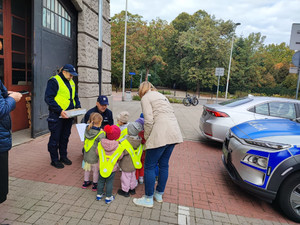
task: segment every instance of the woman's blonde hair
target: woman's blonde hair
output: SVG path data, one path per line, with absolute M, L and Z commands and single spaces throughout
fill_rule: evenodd
M 150 90 L 153 91 L 157 91 L 157 90 L 149 81 L 145 81 L 141 83 L 139 87 L 138 94 L 140 97 L 141 99 L 144 96 L 146 92 Z
M 88 130 L 90 130 L 92 126 L 96 125 L 94 124 L 101 126 L 103 119 L 103 117 L 101 116 L 102 115 L 96 112 L 93 113 L 92 112 L 89 118 L 88 123 L 89 123 Z

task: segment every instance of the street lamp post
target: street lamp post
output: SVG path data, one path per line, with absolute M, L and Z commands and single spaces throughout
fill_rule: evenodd
M 230 57 L 228 69 L 228 73 L 226 85 L 225 99 L 227 99 L 228 89 L 229 84 L 230 72 L 231 65 L 232 55 L 233 47 L 234 39 L 234 35 L 233 33 L 231 46 Z M 241 25 L 241 23 L 235 23 L 234 32 L 235 34 L 235 30 L 238 25 Z
M 123 62 L 123 66 L 122 83 L 122 101 L 125 101 L 125 78 L 126 62 L 126 44 L 127 28 L 127 0 L 126 0 L 125 15 L 125 23 L 124 40 L 124 49 Z

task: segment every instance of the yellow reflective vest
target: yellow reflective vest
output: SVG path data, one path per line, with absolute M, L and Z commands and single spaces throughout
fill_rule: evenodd
M 53 78 L 57 80 L 58 84 L 58 90 L 56 95 L 54 99 L 60 107 L 64 110 L 65 110 L 69 107 L 70 103 L 70 101 L 74 101 L 73 102 L 74 108 L 76 103 L 75 100 L 75 84 L 73 80 L 72 79 L 69 81 L 72 89 L 72 99 L 70 99 L 70 92 L 68 88 L 61 77 L 59 75 L 55 75 L 50 78 L 51 79 Z
M 142 167 L 141 158 L 143 151 L 143 144 L 139 144 L 141 145 L 135 150 L 127 139 L 125 139 L 125 140 L 121 142 L 121 146 L 130 154 L 133 164 L 136 169 L 140 169 Z
M 101 142 L 100 141 L 98 145 L 99 163 L 99 169 L 100 175 L 104 178 L 106 178 L 110 176 L 116 163 L 120 157 L 124 149 L 120 144 L 113 154 L 109 156 L 107 155 L 106 154 L 104 149 L 101 144 Z
M 116 140 L 118 141 L 122 140 L 128 133 L 128 129 L 127 128 L 128 127 L 124 128 L 121 132 L 120 137 Z M 118 125 L 117 125 L 118 127 L 120 126 Z
M 84 142 L 84 148 L 86 152 L 88 152 L 94 144 L 95 141 L 97 137 L 101 134 L 105 134 L 105 133 L 104 131 L 100 131 L 93 139 L 88 139 L 86 138 Z

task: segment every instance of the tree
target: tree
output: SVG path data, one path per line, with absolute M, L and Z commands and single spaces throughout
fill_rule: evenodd
M 216 84 L 217 80 L 214 73 L 216 67 L 225 67 L 225 57 L 230 41 L 230 34 L 233 29 L 234 24 L 230 21 L 217 20 L 214 16 L 210 16 L 205 11 L 199 10 L 192 16 L 195 23 L 195 26 L 186 31 L 182 32 L 179 38 L 178 49 L 182 57 L 180 63 L 183 79 L 187 80 L 192 86 L 196 87 L 196 91 L 199 93 L 200 86 L 213 88 L 211 87 Z

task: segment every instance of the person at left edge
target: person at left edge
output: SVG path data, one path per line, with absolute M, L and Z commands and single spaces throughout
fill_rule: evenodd
M 67 147 L 72 126 L 73 118 L 68 118 L 65 110 L 70 110 L 76 108 L 81 108 L 79 100 L 78 95 L 75 89 L 75 84 L 73 80 L 73 76 L 78 76 L 75 69 L 73 65 L 67 64 L 62 67 L 57 75 L 51 77 L 48 81 L 46 90 L 45 95 L 45 101 L 49 107 L 48 127 L 50 131 L 50 136 L 48 144 L 48 150 L 50 154 L 51 160 L 51 165 L 59 169 L 64 168 L 64 164 L 67 165 L 71 165 L 72 161 L 67 157 Z

